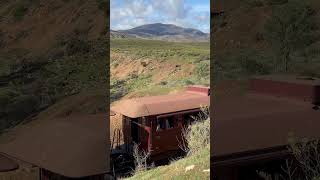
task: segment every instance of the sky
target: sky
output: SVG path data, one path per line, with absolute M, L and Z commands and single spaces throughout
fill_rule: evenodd
M 144 24 L 159 23 L 169 24 L 173 24 L 187 28 L 193 28 L 198 29 L 206 33 L 210 33 L 210 0 L 111 0 L 110 3 L 111 7 L 110 16 L 111 30 L 121 30 L 128 29 L 139 26 Z

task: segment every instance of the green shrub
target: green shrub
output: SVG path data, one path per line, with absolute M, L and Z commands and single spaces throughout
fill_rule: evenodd
M 203 78 L 208 78 L 210 75 L 210 62 L 201 62 L 197 65 L 196 70 L 196 72 L 198 76 L 200 79 Z
M 181 148 L 186 151 L 189 155 L 194 154 L 208 147 L 210 143 L 210 123 L 209 108 L 207 107 L 202 107 L 202 112 L 197 115 L 199 116 L 193 117 L 195 121 L 194 120 L 193 124 L 186 128 L 183 132 L 183 136 L 186 141 L 186 143 L 185 144 L 181 144 Z
M 16 95 L 17 97 L 17 93 L 12 90 L 8 88 L 2 89 L 0 89 L 0 114 L 2 114 L 6 112 L 6 110 L 5 112 L 7 106 L 11 101 L 11 99 L 15 97 Z
M 262 51 L 262 50 L 251 49 L 245 48 L 247 49 L 241 49 L 238 51 L 226 52 L 214 58 L 212 67 L 213 69 L 213 80 L 216 82 L 222 80 L 231 79 L 235 80 L 236 79 L 246 79 L 252 75 L 268 74 L 276 71 L 277 64 L 274 64 L 274 60 L 273 55 L 267 50 Z
M 39 103 L 38 97 L 30 95 L 22 95 L 12 99 L 10 103 L 6 108 L 7 114 L 9 115 L 9 119 L 14 121 L 15 120 L 20 120 L 25 118 L 29 115 L 37 110 Z
M 90 46 L 88 42 L 84 40 L 75 38 L 72 38 L 67 42 L 66 47 L 66 51 L 68 56 L 73 55 L 77 53 L 88 53 L 90 50 Z
M 192 80 L 186 79 L 184 79 L 183 82 L 184 85 L 195 85 L 195 84 Z
M 247 58 L 245 58 L 240 61 L 240 66 L 243 70 L 246 73 L 250 75 L 259 74 L 265 74 L 269 72 L 267 67 L 263 63 L 253 59 Z
M 119 99 L 128 93 L 128 89 L 126 87 L 126 83 L 125 85 L 126 81 L 124 80 L 111 80 L 110 85 L 110 101 L 113 102 Z
M 23 18 L 26 14 L 28 12 L 28 8 L 27 4 L 21 3 L 22 4 L 18 4 L 17 6 L 13 11 L 13 15 L 16 20 L 20 20 L 23 19 Z
M 189 153 L 192 154 L 196 153 L 200 151 L 204 148 L 209 145 L 210 141 L 210 119 L 205 119 L 207 120 L 198 121 L 189 127 L 186 136 L 187 143 L 188 145 Z
M 314 14 L 315 14 L 311 7 L 306 1 L 295 0 L 291 0 L 284 5 L 274 7 L 273 11 L 271 16 L 266 23 L 265 28 L 265 36 L 271 45 L 278 62 L 278 66 L 282 67 L 282 70 L 286 72 L 288 71 L 291 64 L 292 58 L 293 53 L 298 50 L 302 49 L 311 44 L 316 40 L 314 30 L 317 28 L 315 23 Z

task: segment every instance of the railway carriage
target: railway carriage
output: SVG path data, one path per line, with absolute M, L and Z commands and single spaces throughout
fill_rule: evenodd
M 190 86 L 183 92 L 176 94 L 135 98 L 121 101 L 111 108 L 111 111 L 121 115 L 122 125 L 123 142 L 121 151 L 123 153 L 132 154 L 132 147 L 134 143 L 139 144 L 139 149 L 150 153 L 150 159 L 156 161 L 181 153 L 181 144 L 184 140 L 182 134 L 183 129 L 192 123 L 197 116 L 201 113 L 201 106 L 210 106 L 210 88 L 201 86 Z

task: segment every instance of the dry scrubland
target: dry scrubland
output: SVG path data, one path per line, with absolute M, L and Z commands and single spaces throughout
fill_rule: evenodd
M 277 73 L 293 73 L 303 75 L 315 76 L 320 77 L 318 69 L 320 68 L 320 46 L 319 42 L 320 33 L 319 28 L 320 12 L 319 14 L 320 5 L 319 1 L 315 0 L 298 1 L 294 0 L 247 0 L 241 1 L 227 0 L 225 3 L 225 15 L 220 17 L 215 17 L 212 31 L 215 36 L 212 44 L 214 49 L 213 65 L 214 80 L 217 81 L 246 79 L 254 75 Z
M 15 126 L 20 123 L 25 123 L 34 119 L 49 119 L 68 116 L 75 114 L 92 114 L 106 111 L 106 87 L 108 80 L 106 73 L 107 68 L 106 37 L 106 13 L 109 8 L 106 0 L 83 1 L 57 0 L 17 0 L 13 1 L 3 0 L 0 4 L 0 134 L 5 133 L 5 129 Z M 38 175 L 37 170 L 26 167 L 10 173 L 0 173 L 0 179 L 12 180 L 21 179 L 37 179 Z M 28 118 L 32 115 L 36 117 Z
M 165 94 L 170 93 L 174 93 L 174 90 L 181 90 L 181 88 L 188 85 L 197 84 L 209 85 L 209 81 L 210 47 L 209 43 L 187 43 L 169 42 L 152 40 L 130 39 L 111 39 L 111 60 L 110 64 L 111 72 L 111 101 L 113 102 L 121 98 L 135 97 L 140 96 Z
M 111 101 L 115 104 L 117 100 L 127 98 L 174 93 L 181 91 L 186 86 L 196 84 L 209 85 L 210 59 L 210 46 L 208 42 L 202 43 L 193 43 L 171 42 L 151 40 L 131 39 L 111 39 L 111 46 Z M 202 172 L 203 169 L 209 169 L 209 146 L 204 145 L 206 150 L 199 152 L 194 152 L 195 156 L 191 156 L 183 160 L 171 163 L 175 166 L 174 171 L 170 171 L 170 166 L 159 167 L 146 172 L 137 170 L 136 175 L 131 179 L 170 179 L 179 174 L 186 177 L 190 177 L 195 172 L 199 172 L 199 178 L 209 179 L 209 172 Z M 111 130 L 116 128 L 121 128 L 121 122 L 119 122 L 119 116 L 111 117 Z M 184 173 L 184 167 L 191 163 L 195 163 L 196 167 L 192 172 Z M 206 136 L 201 137 L 209 139 L 209 131 Z M 206 128 L 209 128 L 208 119 Z M 160 176 L 166 173 L 166 177 Z
M 52 116 L 50 117 L 69 115 L 73 113 L 89 113 L 104 112 L 105 108 L 106 90 L 102 89 L 108 81 L 106 70 L 107 65 L 106 60 L 107 56 L 106 49 L 107 40 L 106 36 L 105 11 L 108 9 L 106 1 L 102 0 L 92 1 L 40 0 L 18 0 L 16 1 L 0 1 L 0 102 L 0 133 L 6 128 L 16 125 L 28 117 L 33 114 L 42 113 L 42 118 L 49 118 L 45 115 Z

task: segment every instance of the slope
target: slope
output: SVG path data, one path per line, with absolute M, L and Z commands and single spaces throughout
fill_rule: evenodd
M 56 1 L 48 0 L 16 0 L 14 1 L 1 1 L 0 12 L 0 68 L 0 133 L 5 129 L 14 126 L 27 118 L 32 117 L 42 112 L 49 111 L 52 105 L 70 97 L 74 95 L 81 94 L 76 99 L 82 99 L 83 103 L 91 103 L 92 111 L 86 108 L 81 110 L 72 104 L 72 97 L 68 101 L 64 101 L 63 106 L 73 111 L 87 113 L 94 113 L 96 105 L 99 111 L 105 111 L 105 101 L 95 101 L 94 98 L 89 98 L 85 95 L 95 94 L 105 100 L 107 97 L 106 93 L 101 93 L 98 88 L 106 87 L 107 83 L 106 70 L 107 64 L 106 60 L 108 55 L 106 49 L 107 40 L 106 35 L 106 29 L 107 22 L 105 17 L 108 7 L 105 0 L 89 1 L 72 1 L 60 0 Z

